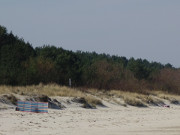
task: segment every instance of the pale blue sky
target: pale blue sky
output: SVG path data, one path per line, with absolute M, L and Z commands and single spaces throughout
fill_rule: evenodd
M 164 64 L 169 62 L 175 66 L 180 67 L 180 11 L 180 0 L 0 0 L 0 25 L 7 27 L 7 29 L 20 37 L 22 37 L 31 43 L 33 47 L 40 46 L 47 44 L 58 46 L 70 50 L 95 51 L 99 53 L 107 53 L 113 55 L 125 56 L 128 58 L 132 57 L 146 59 L 150 61 L 157 61 Z

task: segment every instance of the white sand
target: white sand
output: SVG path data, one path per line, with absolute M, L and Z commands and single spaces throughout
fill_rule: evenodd
M 129 107 L 125 107 L 112 105 L 107 108 L 90 109 L 76 108 L 67 108 L 63 110 L 49 110 L 49 113 L 45 114 L 30 113 L 22 112 L 17 112 L 11 109 L 5 110 L 0 111 L 0 135 L 180 135 L 180 106 L 172 106 L 171 108 L 157 107 L 143 108 Z

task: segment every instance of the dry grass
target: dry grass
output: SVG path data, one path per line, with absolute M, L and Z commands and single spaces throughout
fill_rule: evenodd
M 173 104 L 180 104 L 180 96 L 172 94 L 165 92 L 159 91 L 155 91 L 151 93 L 158 97 L 162 99 L 164 99 L 169 101 Z
M 18 99 L 12 94 L 7 94 L 9 95 L 5 95 L 1 96 L 5 99 L 7 99 L 5 100 L 10 102 L 8 103 L 11 103 L 15 105 L 17 104 Z
M 144 107 L 146 107 L 150 105 L 156 106 L 163 105 L 164 103 L 164 99 L 168 100 L 172 103 L 177 104 L 179 104 L 180 102 L 179 103 L 180 96 L 170 95 L 169 93 L 165 93 L 158 91 L 153 92 L 151 91 L 146 90 L 146 92 L 142 93 L 138 93 L 123 91 L 118 90 L 104 91 L 100 91 L 93 89 L 89 89 L 88 92 L 89 93 L 98 97 L 104 100 L 108 101 L 112 101 L 120 105 L 126 106 L 126 104 L 133 106 Z M 125 102 L 123 103 L 118 101 L 117 99 L 121 99 Z
M 132 106 L 143 107 L 147 107 L 147 105 L 143 103 L 140 99 L 132 98 L 127 98 L 127 96 L 124 100 L 126 104 L 127 102 L 127 104 Z
M 40 85 L 35 85 L 23 87 L 22 85 L 22 87 L 18 86 L 17 87 L 5 86 L 0 86 L 0 94 L 11 94 L 11 93 L 23 95 L 36 95 L 41 94 L 49 96 L 58 96 L 75 97 L 81 97 L 85 95 L 84 93 L 76 89 L 68 88 L 70 87 L 60 86 L 55 84 L 51 84 L 47 85 L 39 84 Z
M 134 106 L 143 107 L 147 107 L 147 105 L 156 105 L 163 104 L 163 101 L 152 95 L 151 95 L 136 93 L 121 91 L 113 90 L 109 92 L 109 94 L 111 97 L 115 97 L 122 98 L 126 104 L 128 104 Z
M 56 84 L 51 84 L 47 85 L 39 84 L 40 85 L 25 86 L 27 87 L 21 86 L 22 87 L 18 86 L 14 87 L 10 86 L 0 86 L 0 94 L 12 94 L 27 95 L 31 96 L 32 95 L 46 95 L 51 97 L 52 96 L 70 97 L 77 97 L 84 98 L 86 102 L 94 107 L 96 107 L 96 105 L 103 105 L 101 101 L 102 100 L 97 99 L 91 95 L 88 95 L 87 97 L 87 93 L 77 89 L 71 88 L 64 86 L 60 86 Z
M 116 90 L 106 91 L 100 91 L 96 89 L 76 89 L 63 86 L 60 86 L 56 84 L 51 84 L 47 85 L 39 84 L 40 85 L 35 85 L 23 87 L 16 86 L 18 87 L 6 86 L 0 86 L 0 94 L 10 94 L 29 95 L 29 96 L 34 95 L 46 95 L 51 97 L 52 96 L 74 97 L 84 98 L 85 102 L 93 106 L 99 105 L 103 105 L 100 99 L 102 99 L 108 101 L 113 101 L 120 105 L 126 106 L 126 104 L 128 104 L 134 106 L 145 107 L 149 105 L 156 105 L 163 104 L 163 100 L 167 100 L 174 104 L 180 104 L 180 96 L 176 95 L 174 95 L 160 91 L 147 91 L 146 94 L 139 93 L 135 93 L 123 91 Z M 115 99 L 121 99 L 125 102 L 122 103 Z
M 96 105 L 103 106 L 103 102 L 102 104 L 101 100 L 98 99 L 91 96 L 86 96 L 85 98 L 87 102 L 91 105 L 96 106 Z
M 145 96 L 141 94 L 141 98 L 140 96 L 139 98 L 140 94 L 128 92 L 113 90 L 109 92 L 110 97 L 111 96 L 114 96 L 120 98 L 122 98 L 126 104 L 133 106 L 144 107 L 148 106 L 142 102 L 141 99 Z
M 96 108 L 97 105 L 102 106 L 104 106 L 101 101 L 101 100 L 98 99 L 93 97 L 94 96 L 84 96 L 86 97 L 75 98 L 71 101 L 83 104 L 82 107 L 85 108 Z

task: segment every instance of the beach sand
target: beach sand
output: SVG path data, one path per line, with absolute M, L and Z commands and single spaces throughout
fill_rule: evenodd
M 171 106 L 170 108 L 162 107 L 154 107 L 144 108 L 130 107 L 132 106 L 125 107 L 114 105 L 110 105 L 107 107 L 99 107 L 96 109 L 70 108 L 65 108 L 64 110 L 60 110 L 48 109 L 49 113 L 40 114 L 36 113 L 20 112 L 13 110 L 15 109 L 1 110 L 0 113 L 0 135 L 180 135 L 180 106 Z

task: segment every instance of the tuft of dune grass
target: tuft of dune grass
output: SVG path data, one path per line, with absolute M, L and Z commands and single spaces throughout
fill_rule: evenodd
M 141 100 L 134 98 L 127 98 L 127 96 L 124 100 L 126 104 L 127 103 L 129 105 L 139 107 L 146 107 L 148 106 L 141 101 Z
M 112 96 L 119 97 L 117 98 L 122 98 L 126 104 L 133 106 L 142 107 L 147 107 L 147 105 L 156 105 L 156 106 L 160 104 L 163 104 L 163 101 L 159 99 L 154 96 L 140 93 L 135 93 L 123 91 L 121 91 L 113 90 L 109 92 L 109 95 Z
M 85 108 L 96 108 L 97 105 L 102 106 L 104 106 L 101 101 L 101 100 L 95 98 L 91 96 L 84 96 L 86 97 L 82 97 L 78 98 L 76 97 L 71 101 L 83 104 L 82 107 Z
M 102 101 L 91 96 L 86 96 L 85 98 L 89 104 L 95 106 L 96 108 L 96 105 L 103 106 L 103 105 Z
M 10 103 L 16 105 L 18 100 L 13 94 L 9 94 L 1 96 L 4 97 L 2 98 L 6 100 Z
M 180 104 L 180 96 L 165 92 L 158 91 L 154 91 L 153 94 L 162 99 L 164 99 L 170 101 L 170 103 L 175 104 Z
M 140 99 L 147 104 L 158 106 L 159 105 L 163 104 L 165 103 L 161 100 L 155 97 L 150 95 L 151 96 L 145 96 L 144 98 Z

